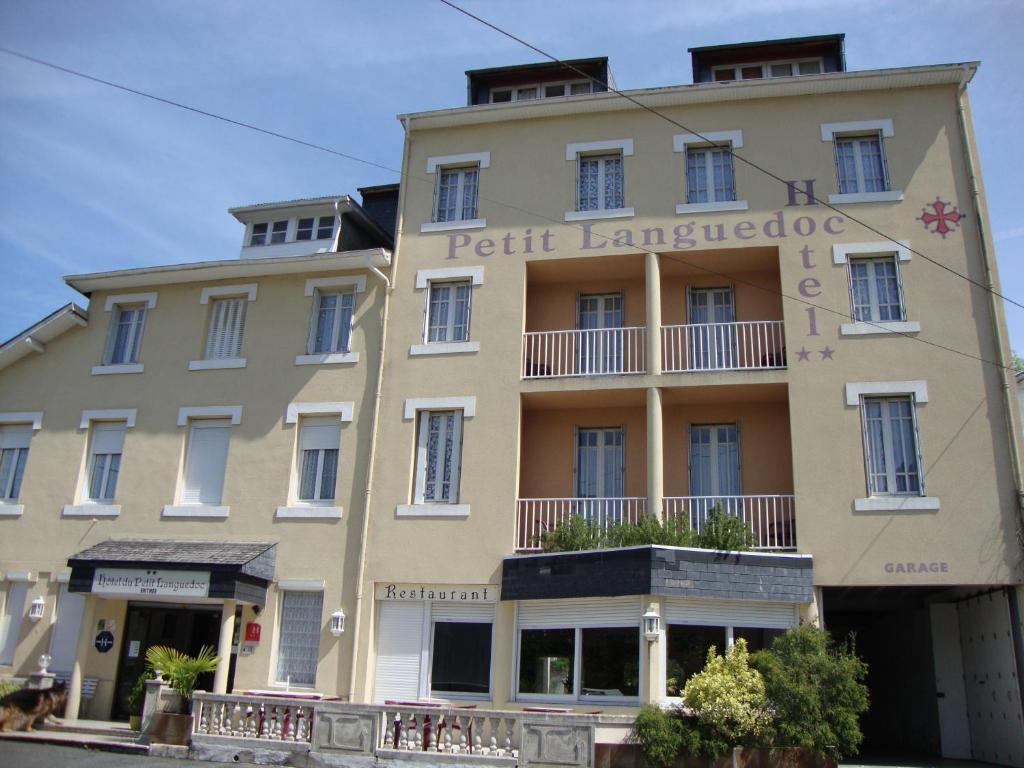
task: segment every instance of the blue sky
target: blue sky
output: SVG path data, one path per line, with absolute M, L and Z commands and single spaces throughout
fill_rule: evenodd
M 248 203 L 342 193 L 398 179 L 393 174 L 203 118 L 0 54 L 0 308 L 0 339 L 9 337 L 67 301 L 85 301 L 61 281 L 66 274 L 235 257 L 242 228 L 224 209 Z M 432 0 L 289 2 L 60 2 L 0 3 L 0 45 L 100 77 L 399 168 L 403 134 L 394 114 L 465 104 L 465 69 L 531 62 L 538 56 Z M 609 55 L 618 86 L 623 89 L 690 82 L 688 47 L 779 37 L 846 32 L 847 67 L 852 70 L 982 60 L 970 92 L 1004 293 L 1024 303 L 1024 222 L 1016 207 L 1015 179 L 1022 169 L 1024 3 L 1013 1 L 892 2 L 811 0 L 664 2 L 512 0 L 464 0 L 463 6 L 562 58 Z M 1011 306 L 1006 310 L 1013 346 L 1024 353 L 1024 310 Z

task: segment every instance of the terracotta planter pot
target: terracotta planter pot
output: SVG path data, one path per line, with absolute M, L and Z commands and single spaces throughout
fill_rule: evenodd
M 193 716 L 163 712 L 159 712 L 154 715 L 153 726 L 150 736 L 152 742 L 156 743 L 185 746 L 189 744 L 193 721 Z

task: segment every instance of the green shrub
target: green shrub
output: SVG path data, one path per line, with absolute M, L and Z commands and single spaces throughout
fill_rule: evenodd
M 151 646 L 146 653 L 146 662 L 149 669 L 160 672 L 161 676 L 176 693 L 188 704 L 198 683 L 198 679 L 201 674 L 214 672 L 220 660 L 211 646 L 203 646 L 195 657 L 189 655 L 169 646 Z
M 697 537 L 696 546 L 705 549 L 736 551 L 745 551 L 750 549 L 753 544 L 753 532 L 750 526 L 739 517 L 724 512 L 718 504 L 711 509 L 705 520 Z
M 134 715 L 141 715 L 145 696 L 145 685 L 147 677 L 144 672 L 138 675 L 129 692 L 127 698 L 127 705 L 130 713 Z
M 545 552 L 561 552 L 603 548 L 616 548 L 647 545 L 684 546 L 696 546 L 696 537 L 684 519 L 669 519 L 663 523 L 653 515 L 644 515 L 635 523 L 625 522 L 609 524 L 604 531 L 596 524 L 579 515 L 572 515 L 568 520 L 560 525 L 553 531 L 542 533 L 541 546 Z
M 869 707 L 868 691 L 864 683 L 868 666 L 856 656 L 852 640 L 837 646 L 827 631 L 806 625 L 788 631 L 774 640 L 772 647 L 752 655 L 752 665 L 760 672 L 773 715 L 773 743 L 777 746 L 810 748 L 837 761 L 856 754 L 863 737 L 858 719 Z
M 578 515 L 573 515 L 552 531 L 546 531 L 542 533 L 541 540 L 542 549 L 546 552 L 563 552 L 602 548 L 604 540 L 603 533 L 597 525 Z
M 630 742 L 640 745 L 647 768 L 669 768 L 679 756 L 694 756 L 702 754 L 702 742 L 699 730 L 678 710 L 665 711 L 657 705 L 647 704 L 642 707 L 636 718 L 630 736 Z
M 765 685 L 758 671 L 750 667 L 746 641 L 740 637 L 724 656 L 718 656 L 714 645 L 708 650 L 707 663 L 702 671 L 687 680 L 683 693 L 684 702 L 693 712 L 704 735 L 704 750 L 715 755 L 722 754 L 728 747 L 757 745 L 768 731 L 770 722 L 766 707 Z
M 22 686 L 13 680 L 0 680 L 0 698 L 9 694 L 15 691 L 20 690 Z

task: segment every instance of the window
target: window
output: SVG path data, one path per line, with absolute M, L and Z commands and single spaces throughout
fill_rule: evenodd
M 418 417 L 418 429 L 415 496 L 414 504 L 430 503 L 454 504 L 458 501 L 461 454 L 463 412 L 456 410 L 439 411 L 421 411 Z
M 318 218 L 314 217 L 302 218 L 298 219 L 296 234 L 296 241 L 302 241 L 328 239 L 332 238 L 334 233 L 334 216 L 322 216 Z
M 690 454 L 689 459 L 690 495 L 697 497 L 713 497 L 715 502 L 723 505 L 726 512 L 734 513 L 733 503 L 740 500 L 727 498 L 740 495 L 740 469 L 739 430 L 737 424 L 713 424 L 709 425 L 691 425 L 689 430 Z M 690 523 L 695 526 L 696 520 Z
M 587 211 L 619 209 L 624 207 L 623 159 L 621 153 L 608 155 L 588 155 L 579 157 L 578 166 L 577 211 Z
M 181 504 L 186 505 L 217 505 L 221 502 L 232 423 L 230 419 L 201 419 L 191 421 L 185 463 L 185 469 L 181 493 Z
M 469 338 L 470 309 L 472 285 L 471 281 L 457 282 L 430 282 L 428 295 L 427 342 L 466 342 Z
M 839 194 L 846 194 L 868 192 L 880 192 L 888 190 L 881 132 L 865 136 L 838 138 L 834 141 L 838 184 Z
M 337 416 L 333 417 L 308 417 L 302 419 L 300 429 L 297 474 L 298 480 L 296 497 L 302 502 L 311 503 L 334 501 L 340 440 L 340 422 Z
M 0 503 L 15 501 L 19 496 L 33 430 L 32 425 L 25 425 L 0 426 Z
M 249 245 L 250 247 L 255 246 L 261 246 L 266 245 L 269 224 L 264 222 L 253 224 Z
M 872 322 L 903 321 L 904 317 L 897 260 L 894 255 L 876 258 L 855 258 L 849 260 L 849 272 L 853 320 Z
M 864 397 L 863 402 L 863 412 L 869 493 L 873 496 L 912 495 L 923 494 L 914 410 L 913 396 L 894 397 Z
M 706 663 L 708 651 L 713 645 L 719 655 L 723 654 L 733 639 L 744 639 L 751 653 L 771 646 L 772 641 L 785 631 L 781 629 L 754 627 L 735 627 L 668 624 L 666 628 L 666 695 L 670 697 L 680 697 L 688 679 L 703 669 Z
M 479 165 L 474 165 L 469 167 L 440 169 L 438 173 L 433 222 L 469 221 L 477 218 L 477 205 Z
M 687 352 L 689 369 L 694 370 L 717 370 L 737 367 L 737 331 L 734 308 L 734 293 L 732 287 L 718 288 L 705 288 L 689 287 L 687 291 L 688 307 Z
M 109 502 L 114 499 L 120 467 L 126 423 L 98 423 L 93 425 L 90 450 L 87 469 L 88 475 L 84 496 L 87 502 Z
M 118 305 L 114 306 L 111 320 L 111 324 L 104 364 L 109 365 L 137 364 L 140 349 L 146 311 L 146 305 Z
M 319 653 L 322 615 L 323 593 L 319 591 L 283 590 L 281 594 L 279 629 L 277 643 L 276 681 L 280 683 L 311 687 L 315 685 Z
M 592 92 L 592 84 L 590 80 L 583 80 L 579 81 L 535 84 L 516 87 L 503 87 L 491 89 L 490 99 L 491 103 L 504 103 L 542 98 L 562 97 L 568 94 L 573 95 L 588 94 Z
M 688 204 L 730 201 L 736 200 L 736 193 L 732 149 L 704 148 L 688 147 L 686 155 L 686 182 L 687 186 L 686 197 Z
M 620 428 L 579 428 L 577 432 L 576 463 L 576 496 L 582 499 L 604 500 L 609 499 L 618 500 L 623 496 L 624 476 L 624 430 Z M 581 513 L 592 519 L 600 516 L 606 509 L 614 514 L 622 508 L 617 502 L 610 505 L 583 502 Z
M 448 693 L 488 694 L 490 690 L 492 623 L 485 623 L 435 620 L 434 625 L 430 687 L 432 692 Z
M 639 628 L 631 627 L 609 627 L 520 629 L 518 693 L 530 696 L 553 697 L 582 697 L 635 698 L 639 693 Z
M 247 300 L 244 296 L 228 298 L 214 299 L 211 303 L 210 322 L 204 358 L 208 360 L 240 358 Z
M 715 82 L 796 76 L 801 75 L 818 74 L 823 71 L 823 59 L 811 59 L 776 62 L 748 63 L 739 65 L 731 65 L 717 66 L 713 68 L 713 78 Z
M 288 228 L 288 220 L 282 220 L 273 222 L 270 238 L 270 243 L 273 244 L 282 243 L 286 241 Z
M 308 347 L 309 354 L 325 354 L 349 351 L 355 295 L 355 290 L 333 291 L 315 290 L 314 315 Z
M 606 374 L 623 372 L 624 333 L 623 328 L 623 297 L 621 293 L 612 294 L 586 294 L 579 296 L 577 303 L 577 328 L 581 331 L 577 350 L 578 358 L 577 363 L 578 371 L 583 374 Z

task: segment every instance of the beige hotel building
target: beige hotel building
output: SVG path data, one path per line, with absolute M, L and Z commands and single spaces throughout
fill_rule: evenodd
M 1004 318 L 966 89 L 976 62 L 846 72 L 841 35 L 693 49 L 693 84 L 611 93 L 607 58 L 468 71 L 468 105 L 404 115 L 403 184 L 363 189 L 360 203 L 347 195 L 231 208 L 243 231 L 240 254 L 203 253 L 204 261 L 66 277 L 86 299 L 56 311 L 0 348 L 0 675 L 26 676 L 45 652 L 72 687 L 69 715 L 120 719 L 149 645 L 214 646 L 224 660 L 206 685 L 215 691 L 302 691 L 361 703 L 449 701 L 495 709 L 539 708 L 628 714 L 645 702 L 672 703 L 707 651 L 742 637 L 755 649 L 804 620 L 856 638 L 871 671 L 865 749 L 894 749 L 1024 766 L 1020 424 Z M 602 527 L 648 514 L 701 527 L 715 509 L 741 517 L 752 531 L 752 549 L 741 553 L 661 546 L 544 554 L 541 539 L 576 514 Z

